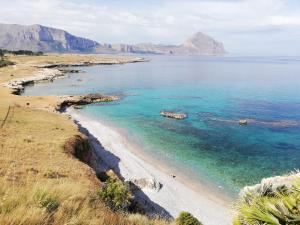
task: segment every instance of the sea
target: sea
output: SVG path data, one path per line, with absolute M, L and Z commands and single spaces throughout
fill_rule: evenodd
M 175 56 L 143 55 L 150 62 L 144 62 L 116 65 L 101 65 L 86 67 L 76 67 L 84 72 L 78 73 L 70 73 L 66 77 L 56 80 L 51 83 L 41 83 L 26 88 L 23 95 L 57 95 L 93 93 L 97 92 L 122 96 L 119 101 L 108 103 L 98 103 L 85 106 L 78 110 L 86 116 L 100 121 L 110 126 L 119 128 L 129 141 L 138 145 L 140 150 L 157 161 L 177 170 L 197 182 L 206 182 L 236 197 L 242 187 L 258 183 L 262 178 L 286 174 L 300 169 L 300 57 L 282 57 L 212 56 Z M 183 120 L 176 120 L 160 116 L 162 110 L 185 113 L 189 116 Z M 239 124 L 240 119 L 246 119 L 248 123 L 244 125 Z

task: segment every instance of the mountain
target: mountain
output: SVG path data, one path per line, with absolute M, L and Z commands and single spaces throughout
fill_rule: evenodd
M 225 54 L 226 52 L 222 43 L 217 41 L 210 37 L 198 31 L 194 36 L 187 40 L 181 45 L 157 45 L 152 43 L 148 43 L 132 45 L 127 45 L 122 44 L 112 45 L 112 48 L 117 50 L 117 51 L 129 53 L 144 53 L 163 54 L 186 55 L 214 55 Z
M 88 39 L 77 37 L 63 30 L 47 27 L 40 25 L 34 25 L 26 26 L 13 24 L 13 25 L 4 24 L 0 24 L 0 48 L 10 50 L 29 50 L 33 51 L 54 52 L 70 52 L 74 51 L 83 52 L 89 52 L 100 45 L 96 42 Z
M 49 52 L 68 52 L 91 53 L 137 53 L 160 54 L 191 55 L 213 55 L 224 54 L 225 50 L 222 43 L 216 41 L 212 38 L 200 32 L 199 32 L 189 39 L 180 45 L 167 45 L 148 43 L 135 44 L 131 45 L 127 44 L 101 44 L 95 41 L 88 39 L 75 36 L 63 30 L 47 27 L 40 25 L 29 25 L 29 26 L 13 24 L 0 24 L 0 48 L 10 50 L 25 50 Z

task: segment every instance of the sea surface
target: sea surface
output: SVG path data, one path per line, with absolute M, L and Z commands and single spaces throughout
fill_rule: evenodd
M 217 187 L 236 195 L 240 189 L 246 185 L 255 184 L 265 177 L 285 174 L 300 168 L 300 57 L 236 57 L 232 56 L 214 57 L 143 56 L 151 60 L 147 62 L 119 65 L 111 65 L 84 67 L 77 68 L 86 72 L 70 74 L 64 78 L 56 80 L 52 83 L 43 83 L 26 88 L 25 95 L 50 95 L 77 94 L 97 92 L 122 95 L 122 99 L 118 102 L 94 104 L 86 106 L 80 110 L 84 114 L 121 129 L 126 132 L 126 137 L 140 146 L 144 152 L 191 177 L 195 180 L 210 182 Z M 184 120 L 177 120 L 160 117 L 160 110 L 167 110 L 188 113 L 188 118 Z M 237 122 L 241 119 L 248 119 L 248 125 L 242 126 Z

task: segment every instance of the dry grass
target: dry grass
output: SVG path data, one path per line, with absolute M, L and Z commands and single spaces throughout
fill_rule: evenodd
M 90 167 L 65 152 L 64 147 L 66 141 L 78 134 L 78 129 L 69 118 L 42 109 L 48 109 L 55 105 L 57 100 L 55 97 L 32 97 L 11 95 L 7 88 L 0 87 L 0 124 L 4 124 L 0 131 L 0 224 L 14 225 L 21 224 L 31 225 L 92 224 L 123 225 L 140 224 L 150 224 L 161 225 L 167 223 L 160 220 L 150 220 L 143 216 L 124 215 L 115 213 L 106 208 L 100 200 L 96 199 L 94 194 L 101 184 Z M 20 77 L 34 74 L 38 68 L 30 66 L 36 63 L 41 63 L 66 60 L 74 62 L 94 56 L 54 56 L 11 56 L 10 60 L 16 62 L 16 66 L 5 67 L 0 69 L 0 83 L 16 77 Z M 6 119 L 9 106 L 10 110 Z M 30 101 L 30 105 L 25 104 Z

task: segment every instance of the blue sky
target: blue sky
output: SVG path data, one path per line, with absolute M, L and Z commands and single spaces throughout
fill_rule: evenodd
M 32 24 L 41 24 L 64 29 L 76 35 L 87 37 L 103 43 L 130 43 L 149 42 L 169 44 L 179 44 L 196 32 L 201 31 L 210 35 L 216 39 L 223 42 L 228 52 L 235 54 L 252 55 L 300 55 L 300 0 L 170 0 L 146 0 L 142 1 L 134 0 L 130 1 L 112 0 L 35 0 L 0 0 L 1 6 L 0 10 L 1 18 L 0 22 L 7 23 Z

